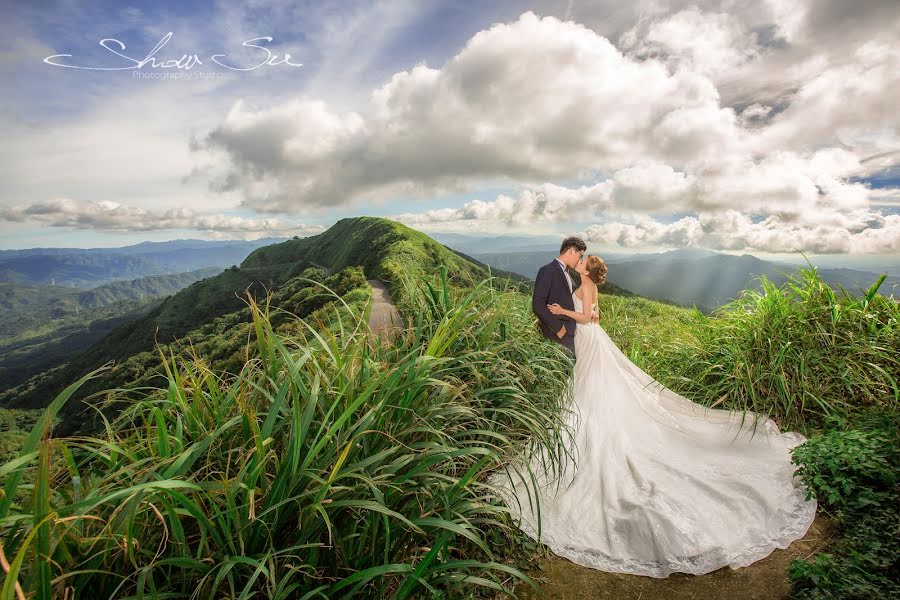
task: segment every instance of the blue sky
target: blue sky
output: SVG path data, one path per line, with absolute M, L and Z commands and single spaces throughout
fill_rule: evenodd
M 595 248 L 638 252 L 689 246 L 732 252 L 878 255 L 895 261 L 900 253 L 900 121 L 889 91 L 900 86 L 900 9 L 895 1 L 872 1 L 849 16 L 840 2 L 621 2 L 532 2 L 211 2 L 183 3 L 43 2 L 7 8 L 0 44 L 4 146 L 0 151 L 0 247 L 105 246 L 189 237 L 223 239 L 313 234 L 344 217 L 365 214 L 393 218 L 427 232 L 455 232 L 479 235 L 582 234 Z M 155 64 L 134 65 L 162 41 Z M 260 64 L 267 55 L 280 62 L 289 53 L 295 64 Z M 197 57 L 190 69 L 178 59 Z

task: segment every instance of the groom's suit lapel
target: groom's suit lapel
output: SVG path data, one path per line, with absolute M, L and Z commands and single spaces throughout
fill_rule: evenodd
M 555 277 L 562 285 L 564 290 L 568 291 L 571 293 L 567 279 L 562 267 L 558 261 L 555 258 L 550 264 L 556 273 Z
M 555 258 L 550 264 L 550 266 L 555 272 L 554 278 L 558 281 L 561 287 L 560 289 L 562 293 L 558 301 L 560 305 L 570 310 L 574 310 L 574 302 L 572 296 L 572 291 L 566 278 L 566 274 L 563 272 L 563 268 Z

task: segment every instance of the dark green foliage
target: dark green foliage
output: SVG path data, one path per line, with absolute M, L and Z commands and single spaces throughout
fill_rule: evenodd
M 45 375 L 50 371 L 65 365 L 67 361 L 101 340 L 117 328 L 130 322 L 140 319 L 162 302 L 164 298 L 154 298 L 146 301 L 125 301 L 89 311 L 82 312 L 78 318 L 68 318 L 51 324 L 59 327 L 42 334 L 22 340 L 9 342 L 0 347 L 0 393 L 19 385 L 31 377 Z
M 37 410 L 19 410 L 0 408 L 0 464 L 7 462 L 17 456 L 28 433 L 35 425 L 43 411 Z
M 900 444 L 896 429 L 892 429 L 888 423 L 880 423 L 868 418 L 853 429 L 833 429 L 816 437 L 795 450 L 794 454 L 800 465 L 798 472 L 829 512 L 845 511 L 857 511 L 866 507 L 885 504 L 900 476 Z
M 800 465 L 798 472 L 823 509 L 833 514 L 840 536 L 828 553 L 821 554 L 810 561 L 794 560 L 789 569 L 793 587 L 792 597 L 802 600 L 846 599 L 873 600 L 900 597 L 900 415 L 893 411 L 873 410 L 849 425 L 842 418 L 829 423 L 835 428 L 812 438 L 794 450 L 795 461 Z

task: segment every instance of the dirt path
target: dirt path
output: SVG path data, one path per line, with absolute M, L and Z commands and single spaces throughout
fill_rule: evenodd
M 373 287 L 373 303 L 369 319 L 369 326 L 371 331 L 378 334 L 384 342 L 389 340 L 394 331 L 402 325 L 402 319 L 395 305 L 392 303 L 388 289 L 381 281 L 369 278 L 368 283 Z
M 726 567 L 706 575 L 698 576 L 676 573 L 664 579 L 603 572 L 579 566 L 559 557 L 541 560 L 539 569 L 528 573 L 543 589 L 546 600 L 584 600 L 589 599 L 608 600 L 703 600 L 707 599 L 750 600 L 776 600 L 788 598 L 790 587 L 787 571 L 788 565 L 793 558 L 806 558 L 822 550 L 830 523 L 827 517 L 818 515 L 806 535 L 783 550 L 776 550 L 769 556 L 746 567 L 735 570 Z M 514 591 L 521 599 L 535 600 L 541 597 L 526 584 L 519 584 Z

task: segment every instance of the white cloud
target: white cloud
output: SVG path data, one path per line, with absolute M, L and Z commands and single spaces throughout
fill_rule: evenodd
M 139 207 L 126 205 L 111 201 L 87 202 L 76 201 L 68 198 L 58 198 L 50 201 L 23 206 L 0 208 L 0 219 L 13 222 L 36 222 L 52 227 L 106 231 L 148 231 L 178 229 L 194 229 L 204 232 L 243 234 L 260 233 L 271 235 L 307 235 L 323 231 L 325 227 L 294 224 L 275 218 L 257 219 L 217 214 L 201 214 L 187 208 L 172 208 L 161 210 L 150 210 Z
M 629 248 L 648 245 L 704 247 L 719 250 L 740 250 L 778 253 L 801 251 L 823 254 L 835 253 L 856 254 L 900 254 L 900 214 L 883 215 L 867 210 L 854 211 L 840 217 L 834 216 L 819 223 L 805 223 L 787 222 L 774 215 L 755 223 L 746 215 L 733 210 L 720 213 L 701 213 L 696 217 L 685 217 L 673 223 L 662 223 L 640 215 L 634 223 L 609 222 L 590 226 L 583 233 L 586 240 L 601 243 L 615 243 Z
M 763 49 L 756 35 L 735 15 L 725 12 L 703 12 L 695 5 L 659 19 L 642 22 L 624 33 L 619 40 L 620 49 L 631 55 L 644 58 L 655 57 L 663 61 L 673 69 L 686 69 L 713 78 L 740 67 L 759 56 Z
M 261 211 L 302 211 L 349 203 L 355 199 L 384 200 L 399 194 L 418 197 L 471 189 L 484 180 L 508 179 L 529 185 L 520 197 L 471 202 L 463 208 L 400 216 L 408 222 L 470 220 L 489 216 L 512 225 L 539 213 L 552 222 L 565 218 L 553 199 L 565 194 L 540 181 L 605 174 L 612 180 L 600 200 L 574 206 L 597 215 L 604 210 L 657 213 L 739 210 L 749 215 L 776 215 L 785 222 L 814 221 L 828 212 L 866 208 L 870 190 L 848 179 L 866 170 L 853 146 L 837 140 L 827 124 L 846 113 L 844 133 L 851 131 L 849 119 L 867 123 L 850 109 L 816 110 L 811 101 L 827 87 L 816 76 L 795 94 L 794 104 L 784 110 L 757 102 L 738 114 L 721 104 L 712 76 L 753 61 L 761 53 L 756 35 L 727 13 L 707 13 L 691 8 L 646 24 L 650 39 L 675 55 L 674 72 L 659 60 L 623 54 L 609 40 L 578 24 L 525 12 L 516 22 L 495 25 L 474 35 L 460 52 L 439 69 L 423 65 L 398 73 L 371 94 L 372 108 L 367 114 L 331 111 L 326 104 L 306 98 L 254 111 L 238 103 L 205 141 L 208 147 L 226 152 L 231 166 L 217 187 L 242 193 L 245 206 Z M 892 55 L 860 50 L 860 55 L 882 74 L 893 59 Z M 882 109 L 874 119 L 882 126 L 896 125 Z M 809 128 L 800 110 L 809 110 L 820 124 Z M 699 42 L 708 28 L 715 33 L 711 40 Z M 820 107 L 836 105 L 833 98 L 821 100 Z M 871 85 L 873 99 L 884 79 Z M 671 67 L 672 54 L 660 57 Z
M 893 0 L 865 0 L 861 2 L 670 0 L 627 4 L 603 0 L 590 3 L 563 3 L 551 9 L 577 23 L 529 12 L 475 33 L 440 67 L 412 63 L 421 55 L 404 48 L 409 67 L 380 80 L 398 37 L 428 12 L 412 1 L 315 10 L 286 2 L 266 6 L 222 3 L 208 26 L 178 34 L 184 46 L 216 49 L 291 23 L 309 71 L 296 86 L 264 79 L 259 73 L 238 85 L 94 87 L 84 110 L 60 104 L 72 114 L 21 125 L 16 115 L 1 123 L 9 141 L 0 151 L 0 195 L 24 204 L 4 211 L 11 218 L 58 197 L 98 199 L 70 211 L 63 205 L 54 219 L 79 223 L 144 223 L 139 216 L 109 216 L 130 208 L 159 216 L 187 205 L 207 213 L 237 204 L 264 214 L 326 215 L 332 207 L 471 191 L 484 183 L 522 186 L 520 193 L 398 216 L 408 222 L 431 226 L 523 227 L 577 221 L 599 223 L 629 244 L 636 240 L 778 248 L 787 243 L 878 252 L 893 247 L 894 219 L 873 209 L 897 205 L 897 190 L 871 190 L 851 179 L 895 168 L 900 160 L 900 117 L 892 91 L 900 88 L 900 4 Z M 134 11 L 124 11 L 124 21 L 150 32 L 163 26 Z M 674 213 L 697 214 L 672 225 L 650 218 Z M 17 55 L 0 52 L 0 69 Z M 35 42 L 21 50 L 34 55 L 43 45 Z M 591 182 L 567 187 L 553 182 Z
M 302 211 L 310 206 L 339 205 L 357 198 L 385 198 L 401 193 L 422 197 L 449 190 L 469 189 L 483 180 L 504 178 L 522 182 L 574 176 L 629 167 L 642 160 L 688 164 L 738 152 L 746 142 L 731 109 L 719 107 L 716 89 L 706 77 L 686 70 L 671 74 L 656 60 L 638 61 L 625 57 L 607 39 L 582 26 L 526 12 L 514 23 L 498 24 L 473 36 L 459 53 L 438 70 L 422 65 L 396 74 L 373 93 L 370 114 L 337 113 L 306 98 L 280 106 L 251 110 L 238 105 L 205 140 L 207 148 L 224 150 L 231 159 L 229 172 L 217 184 L 221 189 L 241 191 L 245 206 L 261 211 Z M 283 149 L 318 149 L 292 155 Z M 314 129 L 308 125 L 314 118 L 321 124 Z
M 491 201 L 472 200 L 459 209 L 440 209 L 427 211 L 423 213 L 409 213 L 397 215 L 391 218 L 414 227 L 454 223 L 479 221 L 483 223 L 500 222 L 510 226 L 519 226 L 545 222 L 573 221 L 579 217 L 589 218 L 611 207 L 611 193 L 613 186 L 611 180 L 594 185 L 572 189 L 550 183 L 546 183 L 531 189 L 524 190 L 515 198 L 503 194 Z

